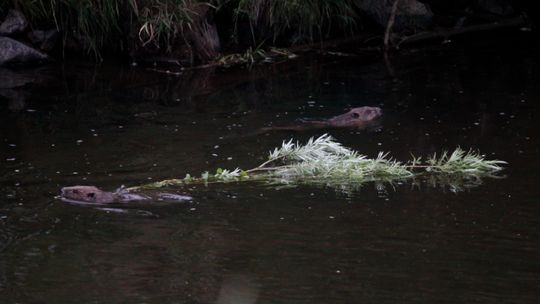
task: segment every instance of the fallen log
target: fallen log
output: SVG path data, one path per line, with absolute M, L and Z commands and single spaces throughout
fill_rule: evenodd
M 473 25 L 457 28 L 433 31 L 427 31 L 404 37 L 396 44 L 395 48 L 397 49 L 404 44 L 410 44 L 422 42 L 437 39 L 447 40 L 448 38 L 464 34 L 481 32 L 495 30 L 506 28 L 529 27 L 529 23 L 527 19 L 524 15 L 521 15 L 513 18 L 482 24 Z

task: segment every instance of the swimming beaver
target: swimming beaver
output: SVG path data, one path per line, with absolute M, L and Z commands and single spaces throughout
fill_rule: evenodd
M 351 110 L 346 113 L 331 118 L 327 120 L 304 121 L 300 124 L 294 125 L 280 126 L 261 128 L 258 133 L 262 133 L 268 131 L 276 130 L 299 131 L 315 129 L 334 128 L 355 128 L 362 129 L 374 126 L 378 124 L 378 120 L 382 115 L 382 110 L 377 107 L 364 106 L 351 109 Z
M 310 123 L 316 123 L 323 124 L 328 127 L 341 128 L 343 127 L 348 128 L 356 127 L 359 128 L 365 127 L 374 123 L 382 116 L 382 110 L 377 107 L 373 107 L 366 106 L 362 107 L 354 108 L 348 112 L 344 114 L 331 118 L 325 121 L 316 121 Z
M 60 199 L 67 202 L 80 203 L 90 203 L 103 204 L 119 202 L 141 201 L 152 200 L 153 198 L 149 196 L 140 194 L 130 193 L 125 190 L 121 189 L 114 192 L 110 192 L 104 191 L 94 186 L 72 186 L 70 187 L 62 187 L 61 192 Z M 157 193 L 157 199 L 164 200 L 185 201 L 193 199 L 188 196 L 166 193 Z

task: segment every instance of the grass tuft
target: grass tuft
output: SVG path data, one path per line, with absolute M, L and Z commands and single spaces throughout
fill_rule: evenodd
M 235 25 L 240 18 L 247 18 L 249 22 L 254 44 L 270 39 L 274 41 L 279 37 L 288 34 L 292 43 L 322 41 L 330 32 L 334 27 L 340 30 L 352 32 L 356 24 L 357 15 L 355 11 L 355 7 L 354 0 L 316 0 L 312 1 L 253 0 L 224 1 L 226 2 L 233 2 L 235 7 Z M 258 33 L 262 37 L 256 37 Z

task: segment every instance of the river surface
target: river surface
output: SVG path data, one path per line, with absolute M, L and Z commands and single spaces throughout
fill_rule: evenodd
M 33 80 L 8 92 L 20 97 L 0 101 L 0 303 L 467 303 L 538 303 L 540 299 L 540 122 L 540 48 L 518 38 L 511 48 L 502 48 L 499 42 L 444 46 L 405 51 L 386 62 L 379 56 L 366 54 L 354 57 L 306 55 L 288 62 L 225 71 L 197 70 L 176 77 L 140 67 L 70 64 L 17 73 Z M 385 111 L 381 127 L 370 130 L 326 130 L 340 142 L 372 157 L 385 150 L 401 160 L 460 147 L 478 149 L 488 157 L 509 162 L 500 179 L 485 179 L 481 185 L 421 184 L 366 184 L 356 190 L 303 186 L 294 188 L 248 183 L 217 184 L 171 189 L 194 197 L 191 203 L 132 203 L 107 209 L 68 204 L 55 198 L 61 187 L 71 185 L 94 185 L 107 190 L 222 168 L 251 168 L 263 162 L 269 151 L 291 137 L 303 141 L 326 131 L 276 132 L 254 135 L 257 128 L 294 123 L 299 119 L 326 118 L 362 105 L 379 106 Z

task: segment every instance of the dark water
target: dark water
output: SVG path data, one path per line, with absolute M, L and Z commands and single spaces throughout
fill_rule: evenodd
M 537 303 L 540 298 L 540 206 L 539 171 L 540 58 L 538 48 L 518 39 L 512 48 L 501 48 L 498 43 L 408 51 L 392 58 L 393 78 L 381 58 L 357 58 L 305 57 L 292 62 L 260 67 L 249 72 L 241 69 L 227 72 L 196 71 L 177 78 L 139 68 L 71 65 L 45 68 L 32 72 L 33 82 L 14 91 L 25 98 L 0 102 L 0 303 Z M 365 105 L 380 106 L 386 114 L 380 131 L 329 130 L 341 142 L 371 156 L 384 149 L 401 160 L 457 147 L 478 149 L 490 157 L 509 161 L 505 179 L 486 179 L 482 185 L 468 189 L 403 185 L 388 186 L 369 184 L 352 193 L 314 187 L 282 188 L 251 184 L 227 184 L 178 189 L 194 197 L 193 203 L 128 204 L 122 213 L 66 204 L 53 198 L 62 185 L 92 184 L 108 190 L 223 167 L 254 167 L 284 139 L 294 137 L 302 140 L 321 134 L 321 130 L 296 133 L 279 132 L 255 136 L 245 136 L 260 127 L 291 122 L 299 118 L 320 118 L 342 113 L 347 108 Z

